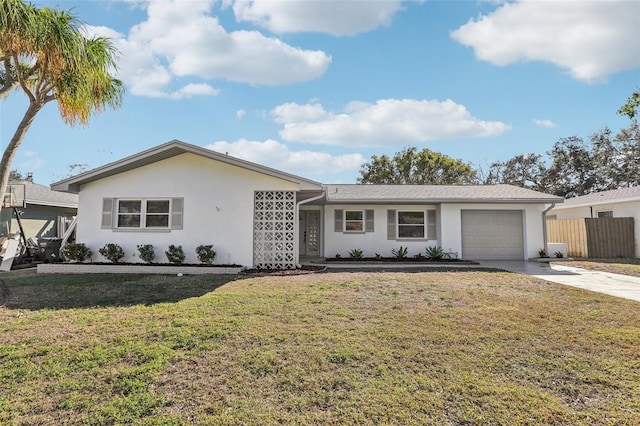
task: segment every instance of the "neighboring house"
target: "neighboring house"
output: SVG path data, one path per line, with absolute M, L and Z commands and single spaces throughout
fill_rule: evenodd
M 360 248 L 366 256 L 391 256 L 392 248 L 408 247 L 410 256 L 425 252 L 427 246 L 441 246 L 469 259 L 524 259 L 537 256 L 540 248 L 544 246 L 543 215 L 548 204 L 562 202 L 562 198 L 508 185 L 482 186 L 384 185 L 327 185 L 178 141 L 172 141 L 154 148 L 53 184 L 52 189 L 79 194 L 77 241 L 86 244 L 95 252 L 106 243 L 118 243 L 127 253 L 127 261 L 136 261 L 137 244 L 154 244 L 158 261 L 164 261 L 164 252 L 170 244 L 181 245 L 187 255 L 186 262 L 197 262 L 194 248 L 201 244 L 212 244 L 217 252 L 216 263 L 271 268 L 291 268 L 298 264 L 301 258 L 347 256 L 350 250 Z
M 629 217 L 634 218 L 635 257 L 640 258 L 640 186 L 605 191 L 567 199 L 562 205 L 555 206 L 548 214 L 549 218 L 563 219 L 580 218 L 602 218 L 611 217 L 616 218 Z
M 17 208 L 26 238 L 61 238 L 68 224 L 77 213 L 78 199 L 77 194 L 54 191 L 47 186 L 34 183 L 30 179 L 21 181 L 10 181 L 8 185 L 24 185 L 24 195 L 25 207 Z M 0 214 L 0 234 L 6 236 L 20 231 L 16 216 L 13 208 L 3 208 Z

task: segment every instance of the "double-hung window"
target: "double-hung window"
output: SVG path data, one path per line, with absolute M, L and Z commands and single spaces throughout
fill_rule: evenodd
M 121 199 L 111 198 L 103 198 L 102 223 L 102 229 L 108 229 L 131 230 L 159 230 L 182 229 L 183 198 L 136 198 L 125 198 Z
M 345 210 L 345 232 L 364 232 L 364 211 L 360 210 Z
M 425 211 L 398 211 L 398 238 L 418 238 L 422 239 L 425 238 Z
M 436 222 L 436 210 L 431 209 L 427 210 L 387 210 L 387 238 L 391 240 L 404 239 L 436 240 L 437 237 L 436 232 L 437 227 Z
M 334 231 L 344 233 L 361 233 L 374 232 L 374 218 L 375 214 L 373 209 L 357 210 L 350 210 L 336 209 L 334 212 Z
M 117 228 L 140 228 L 142 223 L 142 200 L 118 200 L 117 219 Z
M 147 200 L 146 203 L 145 228 L 169 228 L 170 206 L 170 200 Z

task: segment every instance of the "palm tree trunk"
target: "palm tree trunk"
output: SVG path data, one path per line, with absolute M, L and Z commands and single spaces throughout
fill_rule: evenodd
M 4 197 L 9 178 L 12 163 L 22 142 L 38 111 L 42 108 L 43 104 L 38 102 L 30 102 L 29 106 L 4 152 L 0 161 L 0 194 Z M 1 203 L 0 205 L 0 212 L 1 210 Z

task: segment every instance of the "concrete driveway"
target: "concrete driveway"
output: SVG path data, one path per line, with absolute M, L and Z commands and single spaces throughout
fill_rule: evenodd
M 571 266 L 569 262 L 559 265 L 550 265 L 546 263 L 523 261 L 480 261 L 481 266 L 501 269 L 513 272 L 532 276 L 553 282 L 633 300 L 640 302 L 640 277 L 635 277 L 604 272 L 587 270 Z

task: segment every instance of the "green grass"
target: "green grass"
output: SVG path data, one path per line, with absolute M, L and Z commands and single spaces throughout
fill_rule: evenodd
M 38 276 L 24 271 L 1 276 L 12 293 L 0 313 L 0 424 L 78 424 L 203 425 L 338 424 L 343 425 L 542 424 L 640 424 L 640 304 L 509 273 L 470 272 L 406 273 L 337 273 L 276 277 Z

